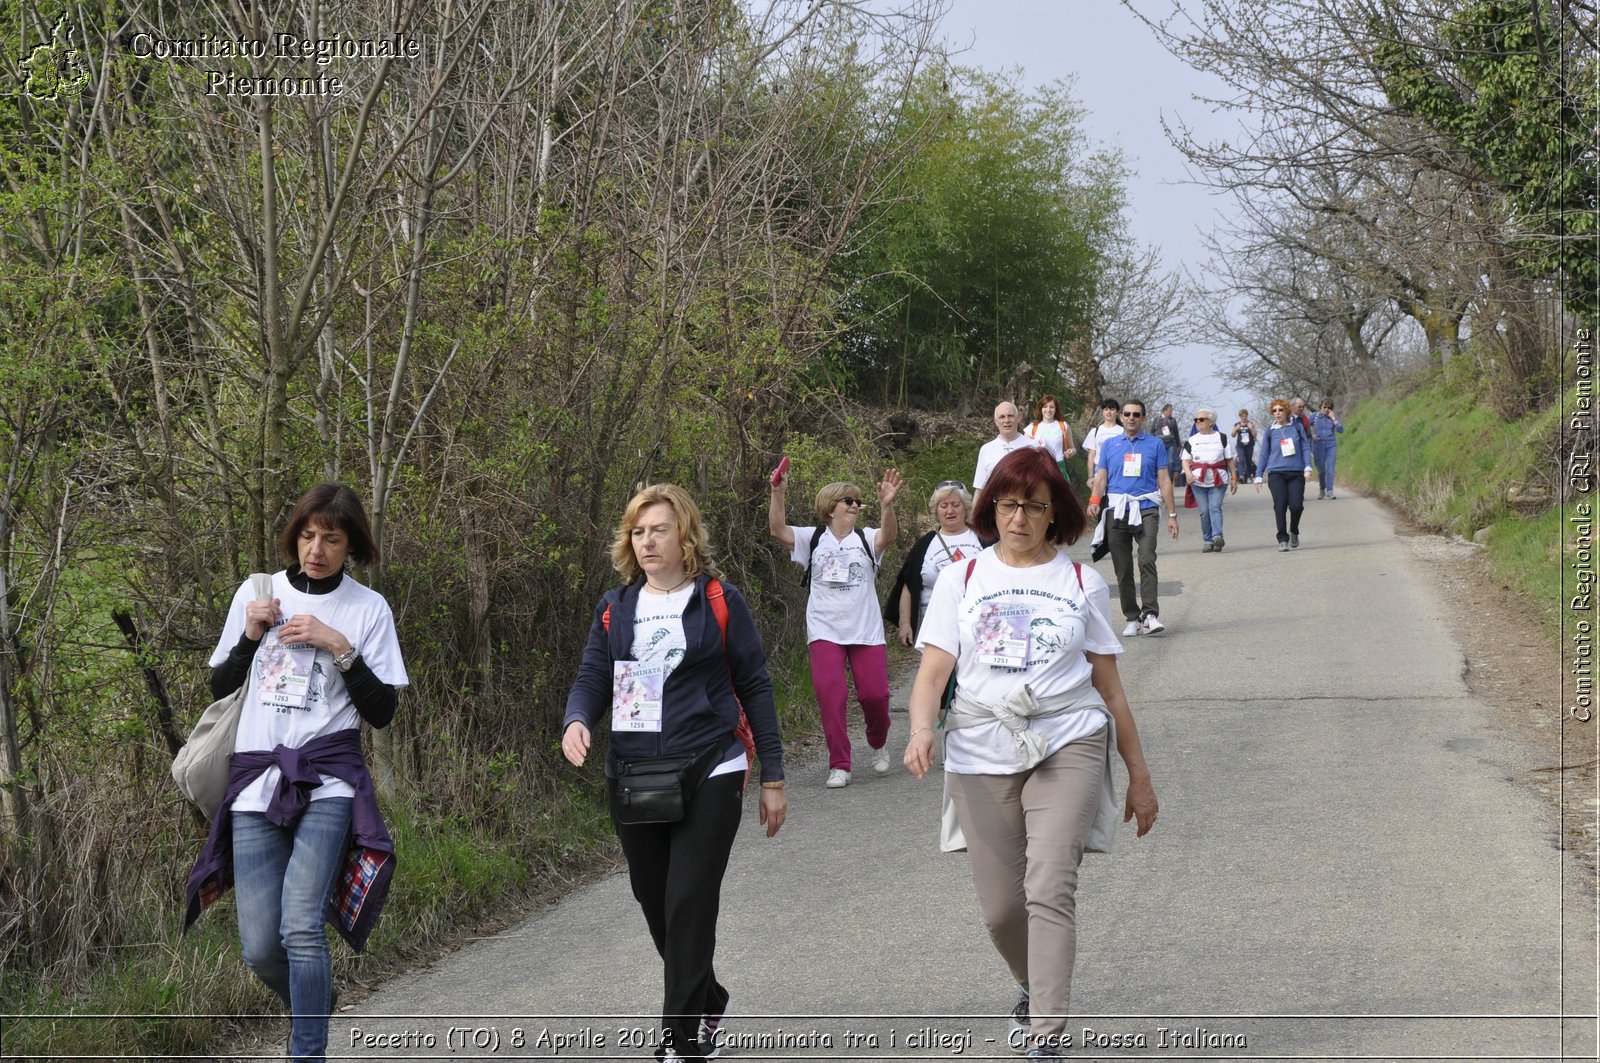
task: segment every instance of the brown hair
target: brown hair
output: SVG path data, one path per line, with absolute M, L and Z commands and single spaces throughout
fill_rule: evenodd
M 982 540 L 991 541 L 1000 538 L 993 502 L 1002 496 L 1028 498 L 1039 483 L 1044 482 L 1049 489 L 1051 505 L 1051 522 L 1047 530 L 1048 541 L 1058 545 L 1075 543 L 1087 525 L 1087 517 L 1082 505 L 1048 453 L 1041 448 L 1029 447 L 1009 453 L 996 465 L 976 500 L 969 525 Z
M 358 496 L 349 488 L 339 484 L 325 483 L 310 488 L 299 499 L 277 541 L 282 556 L 292 564 L 298 561 L 298 541 L 307 524 L 315 524 L 327 529 L 337 529 L 348 538 L 348 557 L 363 566 L 376 561 L 379 555 L 364 508 Z
M 631 535 L 643 510 L 658 503 L 666 503 L 673 511 L 684 556 L 685 574 L 693 578 L 703 571 L 719 579 L 721 574 L 711 559 L 709 539 L 696 503 L 686 490 L 674 484 L 653 484 L 642 489 L 631 498 L 625 509 L 612 550 L 613 567 L 631 584 L 642 574 L 633 550 Z
M 1032 420 L 1034 424 L 1042 423 L 1042 413 L 1045 403 L 1053 403 L 1056 408 L 1056 420 L 1064 420 L 1060 403 L 1053 394 L 1046 394 L 1039 399 L 1034 407 Z

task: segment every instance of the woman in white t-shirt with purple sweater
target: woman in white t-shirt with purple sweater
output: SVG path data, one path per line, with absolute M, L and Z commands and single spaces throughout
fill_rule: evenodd
M 853 675 L 866 726 L 867 743 L 874 753 L 874 771 L 883 775 L 890 769 L 886 745 L 890 722 L 885 632 L 874 580 L 883 555 L 896 539 L 898 528 L 892 504 L 902 484 L 897 470 L 889 467 L 877 487 L 882 527 L 858 528 L 862 492 L 853 483 L 839 482 L 822 487 L 816 498 L 817 526 L 788 526 L 786 512 L 787 474 L 779 475 L 773 483 L 769 511 L 769 532 L 808 574 L 807 633 L 811 673 L 829 757 L 828 788 L 842 788 L 850 782 L 852 765 L 851 744 L 846 719 L 848 697 L 847 674 Z
M 1076 888 L 1082 852 L 1108 848 L 1119 810 L 1144 834 L 1154 825 L 1158 804 L 1116 663 L 1122 648 L 1111 626 L 1109 590 L 1098 572 L 1070 561 L 1063 548 L 1078 539 L 1088 522 L 1084 510 L 1047 454 L 1035 449 L 1010 454 L 999 463 L 974 504 L 973 531 L 998 542 L 970 563 L 947 567 L 939 576 L 920 633 L 921 664 L 911 693 L 905 765 L 919 779 L 932 769 L 941 693 L 953 671 L 957 677 L 955 701 L 944 722 L 947 790 L 965 840 L 979 906 L 991 938 L 1020 988 L 1007 1046 L 1032 1058 L 1059 1059 L 1069 1036 L 1065 1030 L 1076 944 Z M 1130 784 L 1124 807 L 1115 807 L 1109 757 L 1114 748 L 1126 764 Z

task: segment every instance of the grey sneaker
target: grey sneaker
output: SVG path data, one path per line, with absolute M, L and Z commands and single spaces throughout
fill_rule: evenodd
M 1213 552 L 1214 547 L 1212 542 L 1204 542 L 1201 552 L 1206 553 Z
M 1019 998 L 1010 1015 L 1008 1043 L 1015 1051 L 1021 1051 L 1027 1046 L 1031 1033 L 1030 999 L 1028 989 L 1019 987 Z
M 1299 537 L 1296 533 L 1290 536 L 1289 545 L 1290 549 L 1296 549 L 1300 546 Z
M 1278 541 L 1278 550 L 1281 552 L 1289 552 L 1290 547 L 1287 541 Z
M 1219 534 L 1214 539 L 1212 543 L 1213 550 L 1216 552 L 1221 552 L 1225 544 L 1223 536 Z

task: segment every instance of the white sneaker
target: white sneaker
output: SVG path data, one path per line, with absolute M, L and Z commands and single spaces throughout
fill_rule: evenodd
M 1158 634 L 1164 630 L 1164 626 L 1155 615 L 1148 615 L 1143 622 L 1143 632 L 1148 635 Z
M 887 749 L 887 745 L 874 751 L 873 767 L 875 772 L 880 775 L 884 775 L 888 773 L 890 769 L 890 759 Z
M 831 769 L 825 784 L 827 788 L 843 788 L 849 784 L 851 776 L 851 772 L 841 769 Z
M 1129 620 L 1122 631 L 1122 637 L 1126 638 L 1136 636 L 1140 634 L 1142 629 L 1139 620 Z

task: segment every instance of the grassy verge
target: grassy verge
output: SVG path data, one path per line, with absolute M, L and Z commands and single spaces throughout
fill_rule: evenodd
M 537 792 L 507 802 L 473 823 L 406 805 L 386 803 L 383 812 L 401 860 L 384 916 L 364 955 L 355 955 L 331 934 L 336 984 L 368 988 L 453 946 L 462 936 L 500 928 L 617 862 L 618 854 L 597 770 L 573 770 L 562 762 L 543 772 Z M 278 1001 L 255 980 L 240 960 L 231 893 L 203 916 L 188 936 L 181 935 L 181 896 L 150 900 L 141 944 L 121 949 L 70 986 L 44 976 L 26 981 L 19 972 L 0 972 L 0 990 L 4 1057 L 46 1061 L 91 1055 L 122 1058 L 203 1055 L 226 1043 L 281 1035 L 287 1027 Z M 803 650 L 770 660 L 782 731 L 789 742 L 816 729 L 815 705 Z
M 1397 505 L 1422 527 L 1475 539 L 1486 544 L 1486 560 L 1495 575 L 1531 603 L 1555 634 L 1564 616 L 1575 618 L 1562 594 L 1563 549 L 1570 515 L 1580 499 L 1568 504 L 1514 507 L 1507 497 L 1560 499 L 1559 431 L 1573 399 L 1514 421 L 1501 418 L 1483 400 L 1479 384 L 1464 374 L 1437 373 L 1360 403 L 1347 416 L 1339 450 L 1339 475 Z

